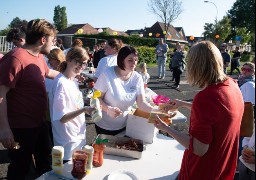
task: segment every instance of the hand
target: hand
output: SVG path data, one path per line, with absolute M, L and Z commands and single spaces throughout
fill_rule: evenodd
M 117 118 L 120 114 L 121 116 L 122 112 L 119 108 L 115 107 L 108 106 L 107 113 L 111 118 Z
M 80 83 L 85 81 L 86 77 L 85 77 L 82 75 L 77 75 L 75 78 L 79 81 L 77 82 L 81 82 Z
M 247 147 L 245 147 L 242 151 L 242 157 L 245 162 L 251 164 L 255 164 L 255 152 L 251 149 Z
M 96 107 L 85 106 L 84 108 L 84 112 L 89 115 L 91 115 L 94 110 L 95 112 L 96 108 Z
M 155 120 L 154 124 L 157 129 L 161 130 L 166 132 L 167 131 L 167 127 L 168 128 L 170 127 L 164 122 L 160 119 L 158 115 L 157 114 Z
M 175 101 L 170 101 L 172 102 L 164 103 L 159 105 L 159 109 L 161 112 L 168 113 L 170 111 L 176 111 L 178 109 L 177 104 L 177 102 Z
M 14 141 L 13 134 L 10 128 L 6 128 L 2 130 L 1 129 L 0 136 L 0 141 L 3 145 L 5 148 L 10 149 L 15 149 L 15 148 L 17 145 L 18 144 Z

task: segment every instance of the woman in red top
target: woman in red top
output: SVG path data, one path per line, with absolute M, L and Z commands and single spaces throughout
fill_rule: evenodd
M 191 85 L 203 88 L 195 97 L 192 103 L 179 100 L 170 103 L 168 108 L 166 110 L 173 108 L 185 107 L 191 109 L 190 125 L 189 130 L 189 135 L 183 134 L 166 125 L 161 119 L 157 118 L 155 121 L 155 126 L 159 129 L 165 131 L 174 138 L 186 148 L 183 158 L 179 178 L 181 180 L 199 180 L 233 180 L 237 162 L 237 156 L 239 140 L 240 128 L 244 105 L 242 95 L 235 81 L 224 74 L 222 57 L 217 47 L 212 43 L 208 41 L 202 41 L 192 47 L 191 48 L 188 55 L 187 74 L 188 81 Z

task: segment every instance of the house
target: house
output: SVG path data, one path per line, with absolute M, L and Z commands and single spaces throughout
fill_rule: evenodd
M 73 35 L 84 34 L 98 34 L 102 32 L 106 32 L 109 34 L 113 35 L 117 35 L 128 36 L 125 32 L 119 31 L 114 30 L 108 27 L 102 28 L 95 28 L 89 24 L 87 23 L 83 24 L 74 24 L 71 26 L 59 32 L 58 31 L 57 37 L 62 39 L 64 47 L 70 47 L 72 43 Z M 97 43 L 97 39 L 95 38 L 84 38 L 82 37 L 78 39 L 81 39 L 86 46 L 93 47 L 93 45 Z
M 159 38 L 163 38 L 166 37 L 166 40 L 170 42 L 171 43 L 179 42 L 183 44 L 189 43 L 188 42 L 186 38 L 185 34 L 183 30 L 183 28 L 179 27 L 177 29 L 171 25 L 169 27 L 167 31 L 165 31 L 165 24 L 160 22 L 157 22 L 154 24 L 149 28 L 145 28 L 145 33 L 142 35 L 145 37 Z

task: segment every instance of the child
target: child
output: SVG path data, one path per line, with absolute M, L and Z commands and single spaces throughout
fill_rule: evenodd
M 150 76 L 147 72 L 147 68 L 146 63 L 141 63 L 139 66 L 139 73 L 141 74 L 144 84 L 144 88 L 147 88 L 147 83 L 149 82 Z

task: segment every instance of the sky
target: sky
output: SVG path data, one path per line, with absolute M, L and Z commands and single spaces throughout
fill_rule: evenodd
M 137 29 L 141 29 L 145 27 L 150 27 L 157 21 L 162 22 L 156 15 L 149 11 L 148 0 L 45 0 L 41 1 L 35 0 L 0 0 L 0 30 L 5 29 L 15 17 L 19 17 L 20 19 L 29 21 L 38 18 L 42 18 L 47 20 L 52 23 L 53 23 L 54 10 L 55 6 L 60 5 L 61 7 L 65 6 L 68 20 L 68 24 L 83 24 L 87 23 L 91 25 L 95 28 L 100 28 L 109 27 L 114 30 L 119 31 L 123 31 Z M 186 36 L 201 36 L 204 30 L 205 23 L 213 23 L 217 16 L 217 20 L 221 20 L 232 7 L 236 0 L 212 0 L 206 3 L 202 0 L 181 0 L 183 12 L 180 15 L 172 24 L 175 27 L 182 27 Z

